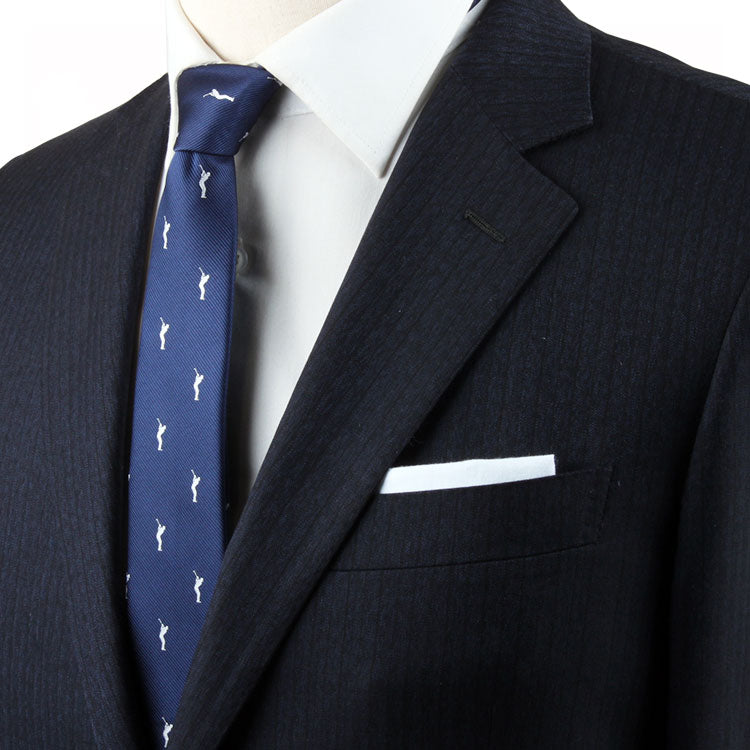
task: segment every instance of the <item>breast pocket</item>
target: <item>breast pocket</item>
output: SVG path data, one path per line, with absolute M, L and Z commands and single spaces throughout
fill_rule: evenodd
M 604 518 L 612 465 L 559 473 L 551 476 L 497 484 L 425 491 L 376 494 L 332 563 L 332 570 L 359 570 L 434 566 L 511 559 L 565 550 L 597 543 Z

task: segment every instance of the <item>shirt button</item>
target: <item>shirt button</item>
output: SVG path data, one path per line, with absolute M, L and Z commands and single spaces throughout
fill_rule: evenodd
M 244 247 L 244 246 L 241 236 L 238 240 L 236 263 L 236 272 L 239 274 L 243 274 L 247 272 L 249 264 L 248 254 Z

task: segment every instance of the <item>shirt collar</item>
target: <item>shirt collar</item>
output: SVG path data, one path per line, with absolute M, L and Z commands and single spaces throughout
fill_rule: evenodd
M 243 62 L 260 64 L 292 91 L 378 178 L 383 176 L 405 130 L 418 110 L 441 64 L 464 37 L 488 0 L 482 0 L 468 13 L 470 0 L 340 0 L 335 4 L 294 29 L 265 49 L 255 59 Z M 176 136 L 177 124 L 176 79 L 185 68 L 208 63 L 226 62 L 201 37 L 184 13 L 178 0 L 166 0 L 167 49 L 171 107 L 170 150 Z

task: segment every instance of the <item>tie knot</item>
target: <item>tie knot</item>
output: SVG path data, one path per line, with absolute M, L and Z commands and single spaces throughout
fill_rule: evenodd
M 185 69 L 178 78 L 177 87 L 179 114 L 179 131 L 174 150 L 192 151 L 230 156 L 236 154 L 242 142 L 255 123 L 265 105 L 281 84 L 265 68 L 258 66 L 227 64 L 222 63 L 198 66 Z

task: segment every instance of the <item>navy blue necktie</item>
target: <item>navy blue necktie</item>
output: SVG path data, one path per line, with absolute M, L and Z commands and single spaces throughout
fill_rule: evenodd
M 178 79 L 179 131 L 159 207 L 152 241 L 142 317 L 134 398 L 129 483 L 127 597 L 129 619 L 158 747 L 166 747 L 182 691 L 221 564 L 225 543 L 225 410 L 237 238 L 237 206 L 234 157 L 270 96 L 281 86 L 263 67 L 212 64 L 186 69 Z

